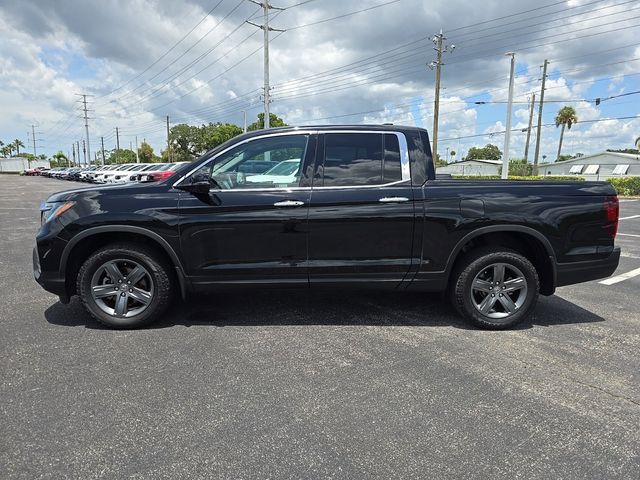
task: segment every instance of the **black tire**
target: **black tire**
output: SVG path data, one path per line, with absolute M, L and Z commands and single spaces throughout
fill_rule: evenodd
M 170 304 L 173 297 L 173 278 L 170 273 L 171 269 L 166 263 L 153 249 L 141 244 L 129 243 L 119 243 L 105 246 L 92 255 L 82 264 L 77 277 L 77 292 L 86 310 L 100 323 L 111 328 L 128 329 L 147 325 L 157 320 L 165 311 Z M 137 304 L 135 299 L 130 300 L 126 296 L 125 305 L 131 304 L 144 309 L 139 313 L 135 313 L 136 309 L 132 308 L 127 317 L 117 315 L 114 307 L 114 313 L 110 314 L 103 310 L 112 299 L 108 298 L 102 302 L 102 308 L 99 304 L 100 300 L 94 298 L 92 282 L 100 269 L 111 262 L 115 262 L 119 265 L 125 264 L 125 273 L 127 263 L 143 267 L 145 275 L 141 281 L 146 283 L 151 293 L 149 296 L 150 300 L 145 304 Z M 114 289 L 118 289 L 116 283 L 107 278 L 106 284 L 97 287 L 103 287 L 114 284 Z M 123 291 L 122 296 L 129 295 Z M 113 302 L 117 301 L 117 294 Z
M 472 251 L 465 255 L 453 273 L 451 295 L 453 304 L 459 314 L 472 324 L 484 329 L 499 330 L 510 328 L 529 318 L 536 306 L 539 294 L 539 279 L 536 269 L 529 260 L 520 254 L 504 247 L 483 247 Z M 511 278 L 511 285 L 520 285 L 523 278 L 526 284 L 518 290 L 507 294 L 501 292 L 510 285 L 508 279 L 506 284 L 487 281 L 496 270 L 501 268 L 505 268 L 504 278 Z M 476 280 L 484 286 L 488 284 L 493 294 L 473 287 Z M 480 309 L 483 305 L 490 308 L 487 313 L 483 313 Z M 502 318 L 496 317 L 504 314 Z

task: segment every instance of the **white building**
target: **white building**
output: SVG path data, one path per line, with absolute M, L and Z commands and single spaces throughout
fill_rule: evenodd
M 603 180 L 609 178 L 613 178 L 627 176 L 640 176 L 640 155 L 609 152 L 603 152 L 597 154 L 589 155 L 560 162 L 539 164 L 539 175 L 552 175 L 569 176 L 574 175 L 581 176 L 589 180 Z
M 500 170 L 502 165 L 502 161 L 496 160 L 477 160 L 468 160 L 452 163 L 443 167 L 437 167 L 435 171 L 439 174 L 461 175 L 478 176 L 496 176 L 500 175 Z
M 11 157 L 9 158 L 0 158 L 0 172 L 10 172 L 12 173 L 25 171 L 29 168 L 33 168 L 40 167 L 50 168 L 50 164 L 49 160 L 35 160 L 31 161 L 30 166 L 27 158 L 21 157 Z

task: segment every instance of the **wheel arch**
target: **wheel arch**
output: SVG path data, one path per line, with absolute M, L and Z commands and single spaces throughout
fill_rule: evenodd
M 452 251 L 447 261 L 446 276 L 451 282 L 451 275 L 454 270 L 466 253 L 480 246 L 502 246 L 515 250 L 531 261 L 538 272 L 540 279 L 541 289 L 540 293 L 544 295 L 551 295 L 555 292 L 556 278 L 556 260 L 555 253 L 548 239 L 540 232 L 532 228 L 519 225 L 500 225 L 484 227 L 469 233 L 458 242 Z
M 180 286 L 182 299 L 186 298 L 187 282 L 182 264 L 177 254 L 171 245 L 162 237 L 156 233 L 145 228 L 127 225 L 110 225 L 90 228 L 79 233 L 68 242 L 62 253 L 60 263 L 60 275 L 64 278 L 67 291 L 70 297 L 75 293 L 75 278 L 81 265 L 92 252 L 104 245 L 119 241 L 130 241 L 136 243 L 142 243 L 151 246 L 173 266 Z

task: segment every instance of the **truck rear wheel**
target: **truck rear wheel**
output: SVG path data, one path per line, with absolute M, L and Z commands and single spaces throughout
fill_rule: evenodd
M 89 257 L 80 268 L 77 279 L 77 291 L 85 308 L 98 322 L 113 328 L 133 328 L 142 326 L 157 320 L 169 305 L 172 297 L 172 278 L 169 274 L 170 270 L 154 250 L 140 244 L 113 244 L 104 247 Z
M 475 250 L 466 255 L 454 273 L 452 293 L 454 307 L 466 319 L 480 328 L 499 330 L 512 327 L 526 319 L 531 315 L 536 305 L 539 294 L 539 280 L 536 269 L 528 259 L 518 253 L 502 247 L 489 247 Z

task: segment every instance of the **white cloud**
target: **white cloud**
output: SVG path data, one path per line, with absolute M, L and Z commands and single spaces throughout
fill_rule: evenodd
M 507 100 L 508 60 L 502 54 L 508 49 L 515 50 L 518 69 L 515 85 L 514 128 L 525 128 L 528 121 L 527 97 L 540 90 L 540 66 L 545 58 L 551 59 L 545 107 L 547 117 L 566 101 L 583 99 L 596 78 L 615 76 L 608 85 L 613 94 L 626 88 L 620 75 L 637 71 L 639 63 L 621 61 L 640 56 L 640 47 L 618 48 L 636 43 L 633 29 L 529 48 L 563 38 L 555 28 L 590 28 L 593 33 L 604 30 L 600 23 L 619 19 L 616 29 L 630 24 L 623 16 L 601 16 L 626 9 L 605 4 L 568 10 L 558 7 L 537 13 L 526 22 L 512 23 L 525 17 L 507 18 L 496 27 L 481 22 L 524 10 L 521 1 L 411 0 L 312 27 L 291 30 L 294 26 L 322 20 L 378 3 L 325 0 L 303 5 L 273 16 L 273 27 L 290 29 L 271 43 L 272 110 L 294 124 L 331 117 L 324 122 L 390 122 L 422 125 L 432 130 L 434 73 L 425 67 L 434 55 L 428 33 L 444 28 L 449 42 L 459 46 L 453 54 L 446 54 L 442 82 L 440 137 L 446 139 L 504 130 L 503 121 L 496 122 L 496 110 L 473 105 L 471 99 Z M 182 42 L 145 73 L 144 69 L 183 37 L 212 8 L 209 1 L 138 0 L 134 2 L 85 2 L 78 0 L 5 0 L 0 6 L 0 101 L 4 113 L 0 118 L 0 138 L 24 137 L 31 122 L 41 123 L 49 153 L 82 136 L 82 124 L 76 112 L 76 93 L 92 93 L 95 111 L 91 126 L 94 145 L 102 133 L 112 146 L 115 125 L 121 129 L 126 142 L 136 134 L 149 138 L 157 149 L 163 145 L 165 114 L 175 122 L 242 121 L 241 109 L 249 110 L 250 122 L 260 109 L 260 89 L 262 85 L 262 51 L 236 63 L 261 47 L 261 32 L 242 22 L 258 7 L 247 2 L 232 12 L 236 2 L 224 2 Z M 576 125 L 568 135 L 581 149 L 623 146 L 638 128 L 635 119 L 632 123 Z M 449 140 L 447 144 L 463 151 L 472 145 L 493 142 L 502 147 L 503 135 Z M 588 102 L 573 102 L 581 121 L 601 118 L 603 110 Z M 525 135 L 517 131 L 512 137 L 512 152 L 523 152 Z M 543 148 L 552 148 L 557 129 L 545 128 Z M 598 7 L 604 9 L 564 21 L 553 20 Z M 585 4 L 570 0 L 568 8 Z M 113 95 L 100 97 L 121 86 Z M 387 50 L 388 54 L 366 59 Z M 473 23 L 476 27 L 458 28 Z

